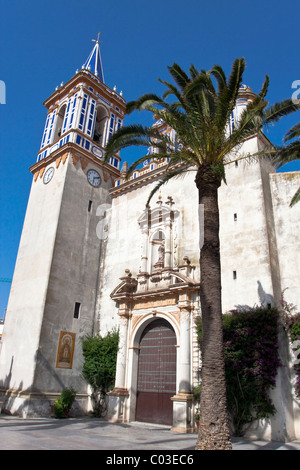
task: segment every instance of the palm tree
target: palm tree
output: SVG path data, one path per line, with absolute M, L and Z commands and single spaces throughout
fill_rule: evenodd
M 113 135 L 106 148 L 105 161 L 122 149 L 131 145 L 148 147 L 154 145 L 158 150 L 155 159 L 168 159 L 165 174 L 150 194 L 147 205 L 155 192 L 171 178 L 178 177 L 191 170 L 196 172 L 195 181 L 199 196 L 199 202 L 204 212 L 204 238 L 200 252 L 200 297 L 203 332 L 200 417 L 199 434 L 196 449 L 231 449 L 230 434 L 227 420 L 225 376 L 224 372 L 221 289 L 219 227 L 218 189 L 225 178 L 225 166 L 240 157 L 235 152 L 245 141 L 261 132 L 264 126 L 295 110 L 296 106 L 288 99 L 269 108 L 265 97 L 267 93 L 269 80 L 267 75 L 259 95 L 254 95 L 252 100 L 240 117 L 238 127 L 230 130 L 229 121 L 235 106 L 240 88 L 246 61 L 242 58 L 234 60 L 228 80 L 221 66 L 216 65 L 209 71 L 199 71 L 192 65 L 187 75 L 177 63 L 168 68 L 175 84 L 160 80 L 167 89 L 161 98 L 155 94 L 147 94 L 127 104 L 127 113 L 137 110 L 148 110 L 158 119 L 160 119 L 176 132 L 176 142 L 172 141 L 168 135 L 162 135 L 155 126 L 130 125 L 122 128 Z M 142 163 L 150 157 L 144 156 L 130 166 L 127 177 Z M 167 101 L 170 96 L 175 99 L 171 104 Z
M 281 167 L 285 164 L 295 160 L 300 160 L 300 122 L 291 128 L 285 135 L 283 141 L 288 144 L 278 149 L 278 153 L 275 158 L 275 163 L 279 169 Z M 293 207 L 296 203 L 300 201 L 300 187 L 294 195 L 289 206 Z M 293 140 L 298 139 L 299 140 Z

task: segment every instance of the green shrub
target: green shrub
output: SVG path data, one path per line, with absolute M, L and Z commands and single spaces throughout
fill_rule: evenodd
M 91 336 L 89 335 L 84 338 L 82 342 L 82 348 L 84 359 L 82 374 L 85 379 L 91 386 L 93 391 L 91 397 L 93 402 L 94 412 L 95 416 L 100 416 L 104 414 L 106 401 L 105 399 L 106 393 L 114 387 L 118 346 L 119 336 L 118 331 L 113 330 L 103 337 L 100 335 Z
M 57 398 L 54 402 L 54 413 L 55 417 L 60 419 L 64 417 L 65 417 L 65 413 L 63 404 L 61 399 L 59 398 Z
M 54 403 L 53 410 L 54 408 L 54 414 L 56 418 L 60 418 L 67 417 L 74 401 L 76 396 L 76 391 L 72 388 L 62 390 L 60 397 L 55 400 Z
M 74 389 L 72 388 L 68 389 L 64 389 L 61 393 L 61 400 L 64 407 L 66 411 L 70 411 L 72 405 L 75 399 L 76 395 L 76 393 Z

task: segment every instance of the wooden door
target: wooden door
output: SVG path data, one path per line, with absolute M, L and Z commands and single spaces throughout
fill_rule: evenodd
M 141 337 L 140 344 L 138 370 L 137 393 L 136 420 L 138 421 L 172 425 L 173 417 L 173 406 L 171 398 L 176 392 L 176 338 L 175 333 L 171 325 L 165 319 L 157 319 L 150 323 L 145 329 Z

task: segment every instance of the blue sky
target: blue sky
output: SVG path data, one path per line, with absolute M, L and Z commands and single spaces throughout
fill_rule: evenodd
M 31 184 L 32 176 L 28 169 L 36 160 L 46 116 L 43 102 L 61 82 L 66 83 L 86 60 L 93 46 L 92 40 L 101 31 L 101 51 L 106 85 L 112 87 L 116 85 L 128 102 L 146 92 L 152 91 L 160 94 L 163 89 L 157 78 L 169 79 L 166 67 L 176 62 L 186 69 L 192 63 L 198 68 L 208 69 L 215 64 L 220 64 L 228 74 L 235 57 L 245 57 L 247 66 L 243 81 L 255 91 L 259 90 L 266 74 L 270 75 L 269 101 L 272 103 L 291 96 L 293 81 L 300 80 L 299 59 L 299 3 L 295 0 L 252 0 L 248 2 L 217 0 L 159 0 L 115 0 L 111 2 L 100 0 L 50 0 L 0 0 L 0 79 L 6 83 L 6 105 L 0 104 L 0 152 L 1 158 L 0 187 L 1 222 L 0 229 L 0 278 L 12 278 Z M 300 118 L 298 114 L 282 121 L 266 135 L 275 143 L 280 143 L 284 132 Z M 0 319 L 4 312 L 8 299 L 10 283 L 0 283 Z M 146 119 L 138 113 L 129 117 L 126 122 L 138 122 Z M 299 162 L 287 170 L 300 170 Z M 127 151 L 125 159 L 132 159 L 134 154 Z

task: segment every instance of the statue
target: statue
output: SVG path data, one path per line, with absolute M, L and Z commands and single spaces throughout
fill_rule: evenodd
M 165 249 L 163 243 L 161 243 L 158 249 L 158 261 L 154 264 L 154 268 L 159 269 L 163 268 L 164 266 L 164 259 Z

